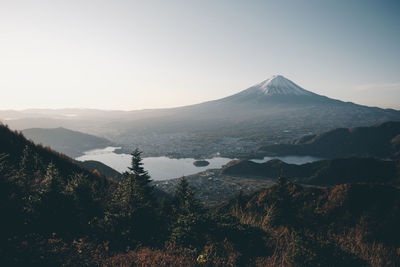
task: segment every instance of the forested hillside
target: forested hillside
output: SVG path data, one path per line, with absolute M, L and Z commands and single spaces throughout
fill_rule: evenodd
M 238 194 L 235 198 L 212 209 L 203 206 L 185 179 L 181 179 L 173 196 L 163 198 L 158 195 L 142 165 L 141 152 L 137 150 L 133 151 L 130 171 L 124 173 L 120 181 L 109 180 L 76 165 L 73 160 L 27 141 L 20 133 L 10 131 L 7 127 L 1 125 L 0 188 L 0 211 L 3 216 L 0 231 L 0 266 L 243 266 L 395 266 L 400 264 L 399 253 L 400 193 L 397 187 L 370 184 L 344 184 L 329 188 L 304 187 L 291 183 L 281 176 L 275 186 L 249 196 Z
M 323 157 L 349 157 L 353 156 L 366 157 L 393 158 L 399 158 L 400 154 L 400 122 L 391 121 L 369 127 L 341 128 L 336 129 L 316 135 L 311 135 L 305 136 L 287 144 L 281 144 L 265 146 L 259 148 L 259 153 L 270 155 L 309 155 Z
M 277 185 L 264 191 L 248 196 L 239 196 L 221 208 L 224 212 L 232 214 L 243 223 L 262 229 L 269 234 L 272 245 L 275 249 L 272 256 L 260 259 L 259 266 L 398 266 L 400 262 L 399 246 L 400 232 L 397 226 L 400 222 L 400 189 L 388 186 L 361 184 L 343 184 L 328 188 L 321 188 L 303 187 L 289 182 L 284 178 L 280 178 Z
M 32 128 L 22 130 L 23 135 L 36 143 L 48 146 L 57 151 L 65 154 L 71 157 L 77 157 L 82 155 L 86 151 L 99 148 L 104 148 L 112 145 L 112 142 L 104 138 L 99 137 L 59 127 L 60 128 L 52 128 L 48 129 L 44 128 Z
M 81 166 L 89 170 L 97 172 L 106 177 L 115 179 L 117 180 L 121 178 L 121 173 L 120 173 L 114 169 L 98 161 L 90 160 L 86 160 L 88 161 L 77 161 L 76 163 Z
M 251 161 L 241 160 L 233 161 L 229 163 L 221 169 L 220 174 L 243 177 L 256 177 L 260 179 L 267 178 L 271 178 L 276 179 L 282 175 L 289 177 L 293 181 L 301 183 L 317 185 L 334 185 L 346 183 L 370 183 L 396 185 L 400 184 L 400 160 L 380 160 L 372 158 L 344 158 L 340 159 L 323 160 L 299 165 L 286 163 L 277 159 L 268 161 L 264 163 L 256 163 Z

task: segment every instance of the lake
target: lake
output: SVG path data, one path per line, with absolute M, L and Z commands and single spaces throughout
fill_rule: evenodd
M 193 165 L 195 158 L 185 158 L 175 159 L 162 156 L 160 157 L 149 157 L 143 158 L 143 165 L 153 180 L 165 180 L 189 175 L 210 169 L 220 168 L 232 160 L 231 158 L 215 157 L 210 159 L 206 159 L 210 164 L 204 167 L 197 167 Z M 114 152 L 117 147 L 108 147 L 103 149 L 96 149 L 85 152 L 83 156 L 78 157 L 75 159 L 80 161 L 91 160 L 99 161 L 111 167 L 120 172 L 124 172 L 131 164 L 131 156 L 128 154 L 118 154 Z M 297 164 L 302 164 L 319 160 L 318 158 L 307 156 L 287 156 L 283 157 L 274 157 L 288 163 Z M 273 159 L 272 157 L 266 157 L 263 159 L 255 159 L 251 161 L 261 163 Z

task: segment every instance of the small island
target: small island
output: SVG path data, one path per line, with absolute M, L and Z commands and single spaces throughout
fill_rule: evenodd
M 197 167 L 204 167 L 209 165 L 210 163 L 208 161 L 204 160 L 197 160 L 193 162 L 193 166 L 194 165 Z

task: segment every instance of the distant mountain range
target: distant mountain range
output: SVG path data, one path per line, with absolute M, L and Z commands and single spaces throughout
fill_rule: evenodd
M 41 128 L 33 128 L 22 130 L 23 135 L 36 143 L 41 144 L 45 146 L 49 146 L 53 149 L 74 158 L 82 155 L 86 151 L 94 149 L 107 147 L 112 145 L 112 142 L 104 138 L 99 137 L 59 127 L 60 128 L 53 128 L 49 129 Z
M 239 93 L 220 99 L 193 105 L 175 108 L 132 111 L 115 111 L 81 110 L 66 109 L 62 110 L 33 110 L 21 112 L 11 111 L 0 111 L 0 118 L 11 127 L 15 129 L 22 129 L 36 127 L 48 128 L 61 127 L 101 136 L 121 145 L 127 152 L 138 146 L 148 155 L 167 155 L 179 157 L 187 156 L 194 157 L 210 156 L 219 153 L 226 156 L 235 156 L 256 150 L 259 146 L 285 142 L 306 135 L 334 129 L 340 127 L 347 127 L 366 126 L 387 121 L 400 121 L 400 111 L 359 105 L 353 103 L 340 101 L 316 94 L 304 89 L 282 76 L 276 75 Z
M 365 157 L 392 158 L 400 158 L 400 122 L 387 122 L 370 127 L 340 128 L 318 134 L 305 136 L 295 140 L 287 144 L 281 144 L 265 146 L 258 149 L 261 154 L 274 155 L 307 155 L 332 158 L 335 157 L 350 157 L 354 156 Z

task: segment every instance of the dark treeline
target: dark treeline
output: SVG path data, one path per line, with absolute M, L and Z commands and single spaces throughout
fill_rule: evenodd
M 324 189 L 306 188 L 293 184 L 283 177 L 279 178 L 276 186 L 249 196 L 239 195 L 230 201 L 212 209 L 202 205 L 185 179 L 181 179 L 174 196 L 164 197 L 152 186 L 150 177 L 142 167 L 141 152 L 137 150 L 132 152 L 132 163 L 129 171 L 124 173 L 120 181 L 112 181 L 88 171 L 74 164 L 72 160 L 29 142 L 21 135 L 1 127 L 2 143 L 0 154 L 0 212 L 2 216 L 2 226 L 0 230 L 0 266 L 224 266 L 394 266 L 399 263 L 400 231 L 396 228 L 400 222 L 400 194 L 398 188 L 380 185 L 346 184 Z
M 150 183 L 150 178 L 142 166 L 141 153 L 136 149 L 132 154 L 132 164 L 129 172 L 125 172 L 120 181 L 112 181 L 79 167 L 70 159 L 47 148 L 35 145 L 24 138 L 20 133 L 10 131 L 7 127 L 1 126 L 0 173 L 0 210 L 2 218 L 0 253 L 2 266 L 23 266 L 32 265 L 45 266 L 64 265 L 81 266 L 114 265 L 121 261 L 128 261 L 132 264 L 138 264 L 137 259 L 131 258 L 131 254 L 150 249 L 149 253 L 175 255 L 181 258 L 182 264 L 186 266 L 210 263 L 210 254 L 223 264 L 225 260 L 216 250 L 223 251 L 234 244 L 238 245 L 240 261 L 247 262 L 260 251 L 256 249 L 256 244 L 264 244 L 263 231 L 242 224 L 232 216 L 219 215 L 210 212 L 194 197 L 194 193 L 183 178 L 180 183 L 175 197 L 164 198 Z M 154 262 L 155 266 L 167 262 L 169 257 L 162 257 L 160 262 Z M 169 258 L 170 264 L 177 263 L 177 259 Z M 149 262 L 153 262 L 154 256 L 149 256 Z M 203 250 L 212 252 L 203 255 Z
M 239 160 L 233 161 L 225 165 L 221 170 L 221 174 L 243 177 L 256 177 L 260 179 L 267 178 L 277 178 L 282 174 L 288 177 L 293 181 L 304 184 L 317 185 L 336 185 L 346 183 L 352 183 L 363 182 L 392 185 L 400 185 L 400 160 L 383 160 L 372 158 L 337 158 L 317 161 L 300 165 L 294 164 L 289 164 L 277 159 L 271 160 L 263 163 L 259 163 L 243 160 Z
M 339 128 L 316 135 L 309 135 L 303 136 L 287 144 L 279 144 L 263 146 L 259 148 L 260 154 L 273 155 L 308 155 L 331 158 L 356 157 L 370 157 L 398 159 L 400 155 L 400 121 L 389 121 L 382 123 L 367 127 L 343 128 Z

